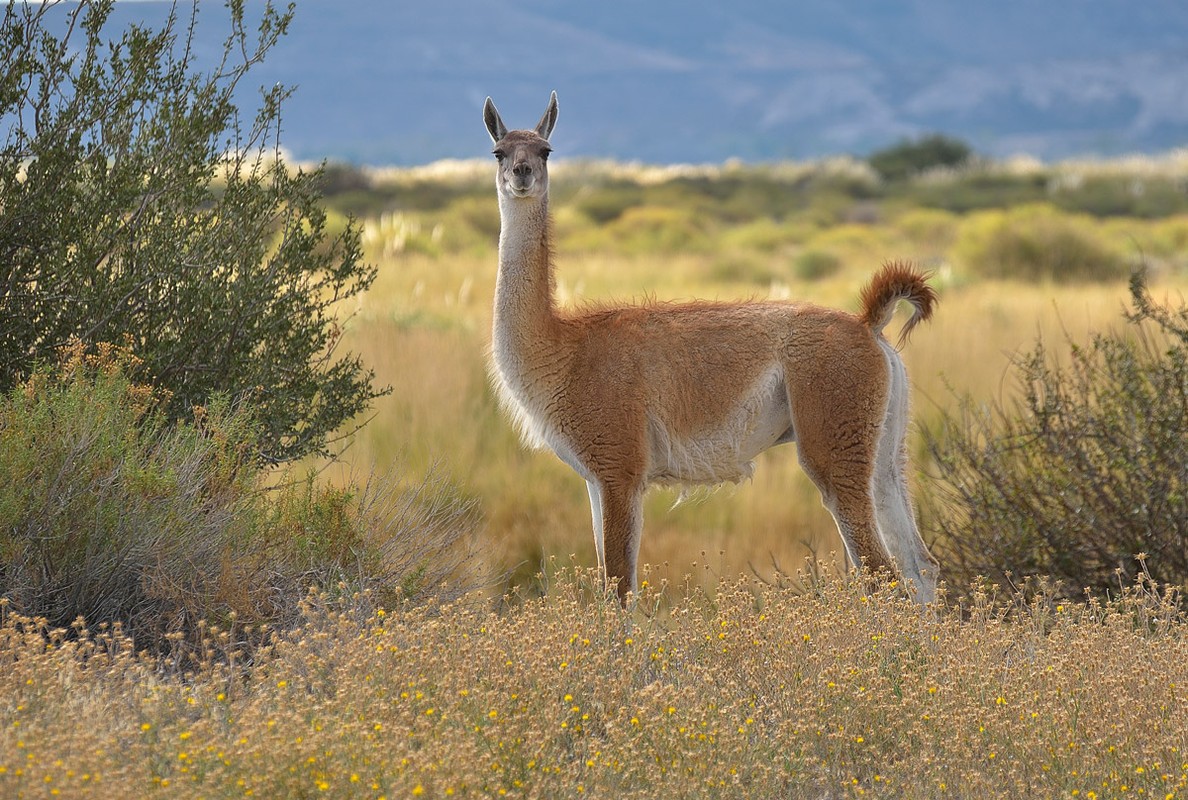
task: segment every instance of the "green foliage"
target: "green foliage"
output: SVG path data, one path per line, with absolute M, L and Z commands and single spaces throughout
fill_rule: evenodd
M 869 156 L 867 163 L 887 181 L 898 181 L 936 167 L 949 167 L 958 166 L 968 161 L 973 153 L 970 147 L 962 141 L 940 134 L 932 134 L 913 140 L 904 140 L 890 147 L 877 151 Z
M 291 18 L 266 4 L 254 32 L 246 25 L 243 2 L 229 3 L 232 32 L 219 73 L 199 74 L 190 62 L 197 3 L 188 22 L 173 13 L 159 32 L 134 25 L 113 40 L 105 35 L 112 0 L 85 0 L 77 5 L 6 3 L 0 33 L 0 116 L 8 121 L 0 162 L 0 392 L 15 386 L 73 336 L 88 342 L 131 340 L 150 382 L 171 392 L 165 415 L 179 421 L 217 395 L 252 399 L 261 457 L 277 463 L 326 450 L 330 435 L 379 395 L 358 357 L 335 353 L 341 332 L 333 309 L 370 286 L 375 270 L 361 262 L 359 232 L 352 223 L 332 234 L 318 194 L 326 175 L 289 170 L 281 159 L 278 139 L 283 87 L 266 90 L 254 118 L 245 125 L 233 101 L 235 90 L 286 30 Z
M 1130 286 L 1136 310 L 1127 316 L 1132 323 L 1148 323 L 1127 332 L 1097 334 L 1087 348 L 1071 345 L 1066 367 L 1056 365 L 1042 346 L 1014 360 L 1023 398 L 1011 406 L 987 406 L 972 397 L 962 398 L 958 411 L 946 415 L 941 429 L 928 435 L 936 462 L 938 495 L 932 498 L 943 535 L 941 560 L 950 579 L 959 585 L 980 574 L 999 581 L 1010 575 L 1051 575 L 1075 593 L 1085 586 L 1098 595 L 1128 584 L 1143 570 L 1158 583 L 1188 588 L 1188 306 L 1175 310 L 1153 304 L 1139 275 Z
M 449 214 L 445 216 L 446 237 L 474 246 L 498 240 L 500 229 L 499 207 L 488 198 L 464 197 L 454 202 L 449 209 Z M 465 233 L 454 233 L 453 228 L 461 228 Z
M 571 244 L 594 249 L 593 239 L 597 239 L 598 247 L 630 255 L 704 251 L 710 247 L 711 239 L 704 220 L 692 210 L 680 207 L 647 205 L 627 208 L 622 214 L 599 230 L 596 237 L 589 235 L 572 237 Z
M 728 253 L 715 259 L 708 273 L 710 278 L 719 282 L 752 284 L 756 286 L 767 287 L 779 276 L 770 258 L 764 258 L 747 253 L 737 254 Z
M 956 238 L 959 220 L 953 213 L 938 209 L 924 208 L 912 208 L 898 215 L 894 220 L 895 227 L 924 248 L 936 252 L 943 252 L 951 246 Z
M 806 232 L 800 228 L 779 223 L 768 217 L 758 217 L 752 221 L 734 226 L 722 231 L 719 241 L 722 249 L 728 251 L 744 250 L 766 255 L 778 253 L 787 246 L 795 244 Z
M 1121 175 L 1092 176 L 1072 182 L 1061 182 L 1051 194 L 1051 201 L 1061 208 L 1069 211 L 1087 213 L 1098 217 L 1121 216 L 1144 218 L 1156 218 L 1165 217 L 1188 210 L 1188 196 L 1178 182 L 1164 178 L 1155 179 Z
M 970 217 L 962 227 L 955 250 L 959 261 L 972 273 L 980 277 L 1036 281 L 1049 280 L 1067 282 L 1113 280 L 1125 275 L 1127 267 L 1124 257 L 1102 238 L 1088 218 L 1064 214 L 1046 205 L 1026 205 L 1003 212 L 985 212 Z
M 617 219 L 627 210 L 640 204 L 644 194 L 643 187 L 633 182 L 620 181 L 607 184 L 600 187 L 595 191 L 579 199 L 575 204 L 577 209 L 596 224 L 607 224 Z
M 1182 266 L 1188 264 L 1188 216 L 1180 215 L 1157 222 L 1150 229 L 1151 235 L 1149 240 L 1153 255 L 1166 259 L 1179 260 Z
M 948 176 L 943 180 L 927 180 L 904 184 L 902 194 L 912 202 L 924 207 L 941 209 L 958 213 L 991 208 L 1005 208 L 1017 205 L 1045 201 L 1048 196 L 1048 176 L 1042 172 L 1018 175 L 1003 172 L 995 169 L 967 170 L 956 176 Z
M 841 260 L 834 254 L 827 251 L 809 249 L 799 254 L 794 262 L 794 271 L 797 277 L 806 280 L 817 280 L 828 277 L 836 273 L 841 268 Z
M 477 519 L 473 504 L 436 479 L 408 487 L 389 477 L 341 487 L 319 486 L 311 478 L 280 490 L 263 491 L 265 472 L 254 454 L 260 429 L 249 409 L 217 399 L 208 407 L 196 407 L 191 421 L 170 423 L 165 415 L 169 394 L 131 379 L 139 364 L 126 350 L 104 346 L 94 355 L 75 344 L 58 370 L 40 369 L 0 398 L 0 594 L 19 612 L 45 618 L 52 627 L 68 627 L 80 616 L 91 624 L 119 622 L 143 647 L 163 646 L 166 631 L 197 643 L 203 622 L 235 618 L 244 623 L 287 626 L 296 622 L 299 600 L 311 589 L 338 592 L 368 591 L 390 604 L 442 593 L 442 580 L 455 577 L 465 590 Z

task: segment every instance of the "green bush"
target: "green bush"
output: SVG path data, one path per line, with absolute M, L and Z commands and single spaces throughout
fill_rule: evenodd
M 898 215 L 893 221 L 894 227 L 900 231 L 917 247 L 932 253 L 945 253 L 956 239 L 959 222 L 958 218 L 952 213 L 938 209 L 920 208 L 911 208 Z
M 1188 274 L 1188 215 L 1178 215 L 1153 223 L 1149 228 L 1149 236 L 1143 244 L 1146 253 L 1155 264 L 1161 264 L 1183 274 Z
M 711 241 L 704 221 L 694 211 L 680 207 L 650 206 L 629 207 L 618 218 L 595 231 L 602 246 L 629 255 L 689 252 L 703 252 L 709 249 Z
M 0 116 L 6 123 L 0 155 L 0 393 L 18 384 L 73 336 L 90 343 L 132 340 L 152 384 L 170 390 L 164 413 L 179 421 L 217 395 L 252 396 L 261 458 L 278 463 L 327 450 L 331 435 L 380 394 L 358 356 L 336 352 L 342 335 L 336 304 L 363 292 L 375 278 L 375 269 L 361 262 L 359 231 L 353 223 L 331 232 L 319 190 L 341 172 L 290 170 L 280 156 L 280 109 L 288 91 L 278 86 L 265 91 L 256 114 L 241 116 L 234 102 L 249 74 L 286 31 L 291 18 L 264 4 L 258 26 L 245 21 L 243 1 L 229 2 L 231 30 L 219 73 L 199 74 L 191 63 L 195 20 L 180 19 L 175 8 L 160 31 L 133 25 L 113 39 L 106 34 L 113 0 L 83 0 L 79 3 L 7 3 L 0 14 Z
M 616 181 L 592 188 L 577 199 L 574 204 L 576 208 L 593 222 L 600 225 L 612 222 L 622 216 L 626 211 L 643 203 L 644 189 L 640 184 L 632 181 Z
M 916 205 L 959 213 L 990 208 L 1004 208 L 1020 204 L 1040 202 L 1048 198 L 1048 176 L 1040 171 L 1032 174 L 1017 175 L 991 169 L 967 169 L 947 180 L 924 180 L 914 181 L 901 185 L 898 192 L 907 200 Z
M 1126 274 L 1127 265 L 1124 257 L 1099 235 L 1092 220 L 1082 216 L 1065 214 L 1045 205 L 1025 205 L 1002 212 L 985 212 L 973 215 L 962 225 L 955 248 L 957 258 L 970 273 L 983 278 L 1068 282 L 1114 280 Z
M 89 624 L 118 623 L 145 648 L 165 647 L 165 634 L 180 634 L 184 643 L 197 644 L 203 623 L 236 619 L 243 623 L 288 626 L 296 621 L 300 599 L 312 588 L 339 594 L 368 590 L 387 604 L 473 588 L 473 538 L 478 521 L 474 505 L 434 478 L 406 487 L 393 478 L 375 478 L 343 488 L 316 485 L 311 477 L 281 489 L 263 491 L 268 474 L 254 456 L 259 429 L 248 407 L 219 401 L 194 409 L 192 420 L 172 423 L 163 412 L 168 394 L 131 379 L 139 364 L 126 350 L 105 346 L 91 355 L 75 344 L 57 370 L 41 369 L 0 398 L 0 585 L 0 593 L 18 613 L 45 618 L 52 627 L 68 627 L 80 616 Z M 443 591 L 445 578 L 456 579 L 457 585 Z
M 904 179 L 932 168 L 958 166 L 968 161 L 972 155 L 972 149 L 962 141 L 939 134 L 932 134 L 913 140 L 904 140 L 892 146 L 872 153 L 868 159 L 869 165 L 887 181 L 895 181 Z
M 805 226 L 777 222 L 769 217 L 759 217 L 749 222 L 724 228 L 717 240 L 717 248 L 719 252 L 730 253 L 745 251 L 769 256 L 798 243 L 804 239 L 812 229 Z
M 322 170 L 321 184 L 320 188 L 324 197 L 328 200 L 350 193 L 364 193 L 369 192 L 373 189 L 371 177 L 363 170 L 351 164 L 339 162 L 326 163 Z
M 842 267 L 841 260 L 833 253 L 826 251 L 809 249 L 804 251 L 797 256 L 794 265 L 794 272 L 797 277 L 803 280 L 818 280 L 832 276 Z
M 1122 333 L 1099 333 L 1086 348 L 1069 343 L 1068 364 L 1059 367 L 1041 345 L 1013 362 L 1023 392 L 1017 403 L 989 406 L 971 397 L 962 398 L 958 411 L 945 416 L 941 429 L 927 433 L 937 472 L 930 507 L 941 529 L 941 564 L 952 584 L 964 585 L 979 574 L 996 581 L 1039 574 L 1054 577 L 1075 593 L 1086 587 L 1098 595 L 1130 585 L 1143 569 L 1156 581 L 1188 589 L 1188 306 L 1175 310 L 1153 305 L 1138 275 L 1131 283 L 1135 309 L 1127 318 L 1137 326 Z
M 770 258 L 743 251 L 736 253 L 728 253 L 715 257 L 708 271 L 708 277 L 716 282 L 747 284 L 768 288 L 773 281 L 780 277 L 780 273 L 774 267 Z
M 487 197 L 465 197 L 457 200 L 450 206 L 446 220 L 449 227 L 460 225 L 470 232 L 469 243 L 473 245 L 478 244 L 489 246 L 491 242 L 498 241 L 501 225 L 498 206 Z

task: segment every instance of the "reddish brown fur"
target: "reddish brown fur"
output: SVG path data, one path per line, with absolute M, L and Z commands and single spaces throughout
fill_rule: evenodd
M 880 331 L 889 322 L 898 301 L 905 300 L 912 304 L 916 310 L 901 331 L 897 346 L 902 348 L 915 326 L 930 319 L 937 297 L 935 291 L 927 283 L 930 273 L 921 273 L 911 264 L 898 261 L 889 261 L 874 275 L 871 281 L 862 291 L 860 297 L 863 308 L 861 316 L 864 323 L 873 330 Z

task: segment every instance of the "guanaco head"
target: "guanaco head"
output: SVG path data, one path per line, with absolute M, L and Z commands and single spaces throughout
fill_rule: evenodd
M 548 139 L 556 123 L 558 112 L 557 96 L 554 90 L 544 114 L 534 130 L 508 130 L 490 97 L 486 99 L 484 107 L 484 120 L 488 131 L 494 143 L 493 153 L 499 163 L 496 182 L 498 192 L 502 197 L 529 198 L 542 198 L 548 191 L 547 159 L 551 150 Z

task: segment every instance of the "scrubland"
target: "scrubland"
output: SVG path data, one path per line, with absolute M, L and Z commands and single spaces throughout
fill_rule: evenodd
M 762 455 L 753 481 L 689 497 L 659 490 L 648 496 L 641 561 L 648 563 L 639 602 L 628 612 L 596 592 L 585 486 L 551 454 L 523 451 L 490 390 L 485 368 L 499 224 L 489 164 L 463 163 L 389 172 L 329 171 L 327 199 L 340 224 L 355 214 L 379 278 L 348 310 L 343 342 L 393 388 L 335 462 L 307 463 L 285 474 L 263 472 L 235 448 L 240 410 L 213 407 L 172 433 L 144 424 L 152 390 L 129 381 L 112 352 L 60 379 L 39 373 L 0 405 L 1 465 L 15 477 L 0 492 L 0 506 L 28 536 L 0 539 L 8 597 L 0 611 L 0 797 L 985 797 L 1188 797 L 1188 633 L 1180 593 L 1140 575 L 1094 595 L 1027 576 L 999 585 L 965 582 L 922 611 L 889 576 L 861 582 L 836 563 L 836 531 L 788 446 Z M 554 178 L 558 297 L 563 304 L 656 298 L 794 298 L 854 309 L 859 288 L 883 259 L 913 260 L 932 270 L 941 298 L 935 319 L 903 350 L 914 389 L 916 496 L 927 498 L 937 467 L 921 437 L 963 398 L 992 406 L 1018 394 L 1010 358 L 1045 340 L 1054 359 L 1099 331 L 1122 327 L 1130 269 L 1146 267 L 1153 296 L 1176 301 L 1188 286 L 1188 161 L 1178 153 L 1162 159 L 1045 166 L 1024 161 L 935 171 L 889 187 L 860 162 L 663 168 L 561 162 Z M 70 616 L 81 590 L 111 621 Z M 931 504 L 921 504 L 923 533 L 942 552 Z
M 928 426 L 963 393 L 990 402 L 1014 396 L 1010 359 L 1039 340 L 1085 342 L 1092 331 L 1121 328 L 1129 269 L 1146 263 L 1156 297 L 1177 298 L 1188 285 L 1188 205 L 1170 187 L 1188 179 L 1188 163 L 1177 153 L 1161 161 L 1073 163 L 1048 168 L 1024 160 L 923 176 L 898 191 L 883 189 L 862 162 L 839 160 L 804 165 L 660 167 L 560 163 L 553 176 L 558 300 L 566 304 L 633 301 L 642 298 L 791 298 L 854 310 L 859 289 L 882 260 L 906 258 L 932 270 L 942 297 L 932 324 L 919 329 L 903 353 L 913 385 L 913 410 L 918 430 Z M 395 391 L 377 403 L 375 416 L 344 454 L 352 469 L 404 458 L 415 470 L 438 464 L 484 508 L 488 538 L 514 582 L 534 573 L 547 555 L 576 553 L 582 563 L 594 563 L 584 484 L 552 454 L 524 452 L 489 388 L 486 357 L 497 256 L 498 216 L 490 164 L 463 162 L 377 176 L 372 194 L 346 193 L 332 200 L 365 218 L 364 243 L 381 272 L 348 326 L 347 340 Z M 675 580 L 704 550 L 723 574 L 797 566 L 806 555 L 827 557 L 840 546 L 831 519 L 797 464 L 793 446 L 763 453 L 752 482 L 696 494 L 675 507 L 679 493 L 657 490 L 648 495 L 641 560 L 670 567 Z M 917 435 L 913 455 L 920 471 L 929 467 Z M 1156 211 L 1143 206 L 1172 191 Z M 1127 214 L 1090 215 L 1110 208 Z

